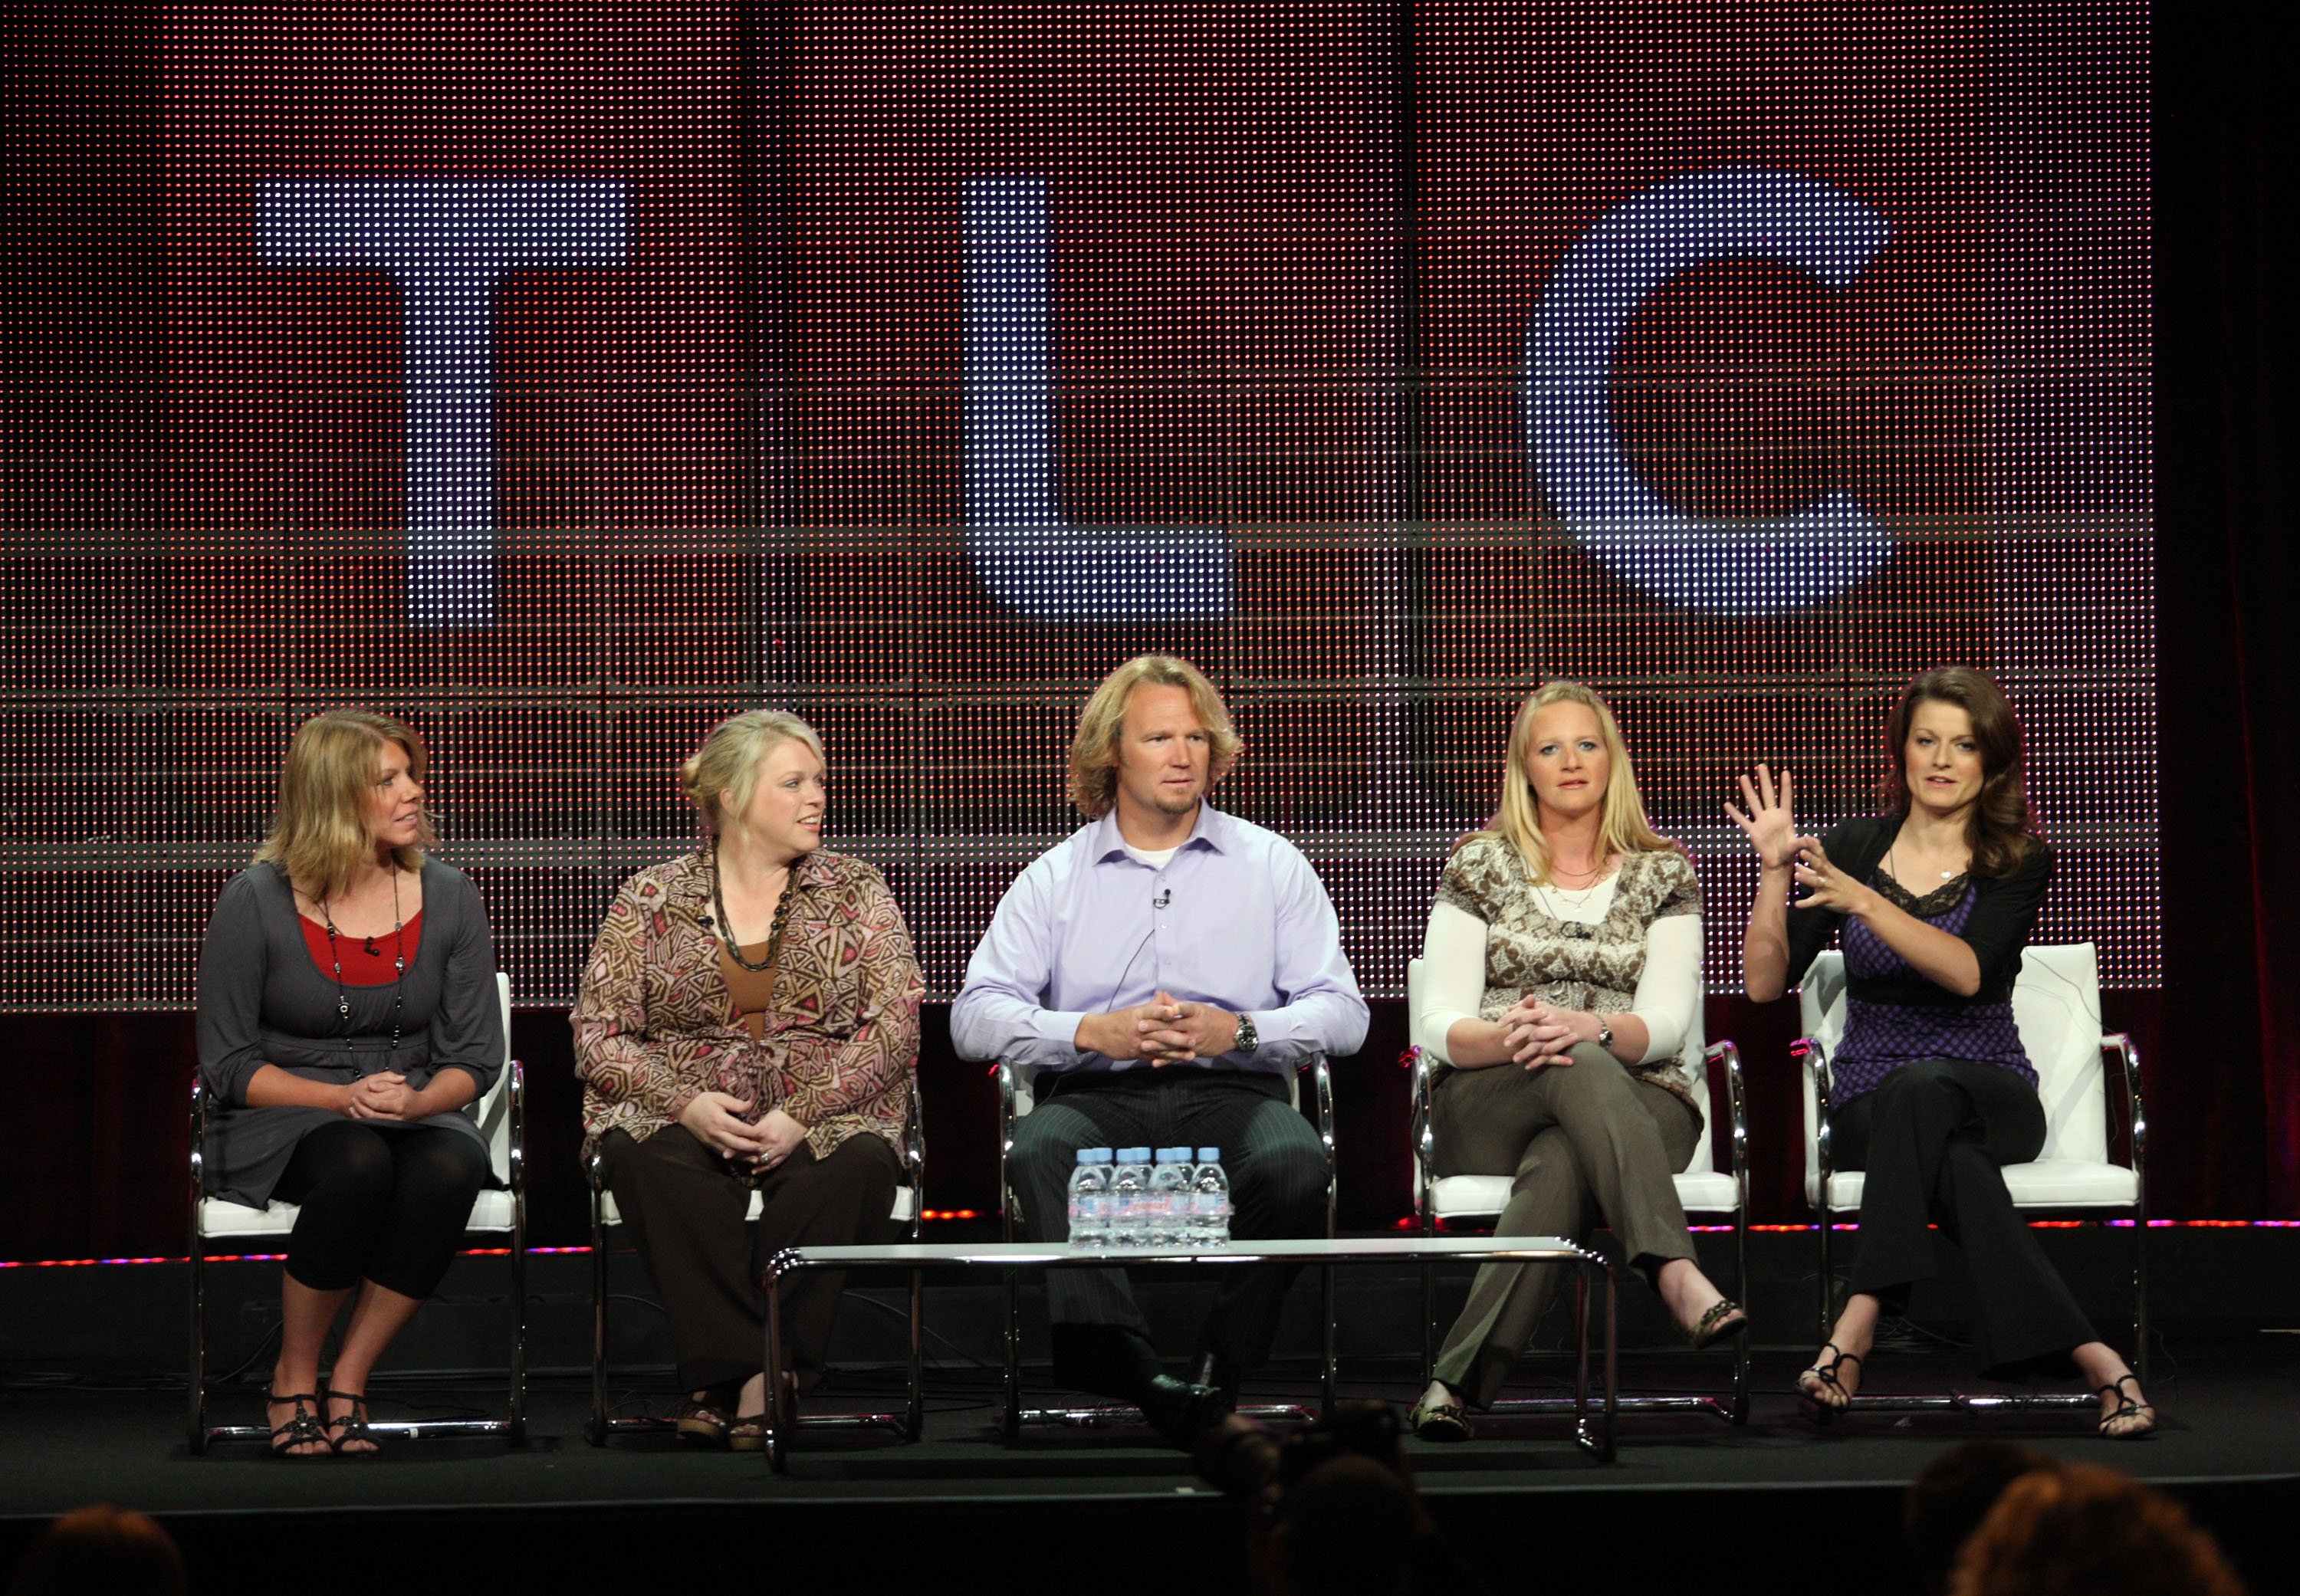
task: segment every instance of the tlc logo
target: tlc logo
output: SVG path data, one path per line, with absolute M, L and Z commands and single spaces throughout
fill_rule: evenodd
M 1728 522 L 1693 518 L 1657 495 L 1635 472 L 1609 418 L 1608 393 L 1618 345 L 1643 302 L 1672 278 L 1711 261 L 1764 261 L 1801 271 L 1834 288 L 1849 284 L 1885 246 L 1890 229 L 1872 208 L 1834 187 L 1796 173 L 1734 167 L 1672 178 L 1608 211 L 1567 253 L 1545 290 L 1527 332 L 1523 411 L 1531 461 L 1556 515 L 1603 566 L 1659 598 L 1688 608 L 1730 614 L 1775 613 L 1842 594 L 1890 556 L 1893 538 L 1840 489 L 1779 520 Z M 380 269 L 397 279 L 404 297 L 406 507 L 411 622 L 427 628 L 485 628 L 495 615 L 492 296 L 504 276 L 522 269 L 620 265 L 628 247 L 628 191 L 616 180 L 293 179 L 262 184 L 256 204 L 259 256 L 271 266 Z M 963 191 L 962 502 L 966 545 L 978 577 L 1000 603 L 1037 621 L 1219 618 L 1232 607 L 1230 544 L 1221 528 L 1079 527 L 1064 514 L 1057 476 L 1052 212 L 1044 178 L 1014 173 L 973 179 Z

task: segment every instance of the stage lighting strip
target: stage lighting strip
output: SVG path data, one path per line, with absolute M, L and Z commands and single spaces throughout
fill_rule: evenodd
M 53 1268 L 186 1264 L 188 1256 L 0 1260 L 0 1269 Z M 2150 1229 L 2300 1229 L 2300 1219 L 2159 1219 L 2147 1222 Z M 2136 1221 L 2055 1220 L 2029 1221 L 2029 1228 L 2076 1229 L 2096 1225 L 2111 1228 L 2130 1228 Z M 281 1261 L 285 1253 L 208 1254 L 207 1263 Z M 929 1210 L 921 1217 L 928 1221 L 980 1218 L 983 1215 L 973 1209 Z M 1787 1234 L 1812 1231 L 1812 1225 L 1762 1224 L 1747 1226 L 1752 1233 Z M 588 1246 L 528 1248 L 528 1256 L 586 1255 L 591 1251 Z M 463 1257 L 509 1256 L 509 1248 L 469 1249 L 457 1254 Z M 1692 1226 L 1688 1228 L 1696 1233 L 1730 1234 L 1730 1226 Z M 1390 1228 L 1401 1231 L 1411 1229 L 1414 1221 L 1402 1217 Z M 1832 1226 L 1840 1231 L 1858 1230 L 1856 1224 Z

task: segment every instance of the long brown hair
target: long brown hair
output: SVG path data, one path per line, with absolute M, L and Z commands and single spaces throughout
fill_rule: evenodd
M 1537 714 L 1559 702 L 1579 703 L 1592 711 L 1609 756 L 1609 774 L 1599 830 L 1598 856 L 1677 851 L 1679 845 L 1654 830 L 1642 802 L 1629 755 L 1610 708 L 1591 688 L 1575 681 L 1557 680 L 1545 684 L 1525 700 L 1513 724 L 1508 744 L 1497 810 L 1485 829 L 1461 840 L 1464 843 L 1484 837 L 1499 837 L 1521 856 L 1535 885 L 1546 885 L 1550 877 L 1549 847 L 1538 824 L 1538 807 L 1526 769 Z
M 360 861 L 372 856 L 371 793 L 385 745 L 396 744 L 407 756 L 409 775 L 421 786 L 428 773 L 428 754 L 421 736 L 396 719 L 357 709 L 338 709 L 312 717 L 297 728 L 283 764 L 273 827 L 254 858 L 274 863 L 305 896 L 316 902 L 332 896 L 348 883 Z M 426 850 L 436 839 L 427 807 L 414 844 L 392 850 L 395 862 L 402 870 L 420 869 Z
M 1888 769 L 1879 786 L 1879 799 L 1895 813 L 1906 816 L 1912 802 L 1905 767 L 1907 744 L 1919 704 L 1930 701 L 1962 708 L 1968 715 L 1983 764 L 1983 786 L 1966 824 L 1971 874 L 1979 878 L 1997 878 L 2013 870 L 2042 844 L 2038 818 L 2025 789 L 2025 766 L 2021 729 L 2007 697 L 1988 676 L 1966 667 L 1944 667 L 1926 671 L 1911 682 L 1891 718 L 1886 737 Z

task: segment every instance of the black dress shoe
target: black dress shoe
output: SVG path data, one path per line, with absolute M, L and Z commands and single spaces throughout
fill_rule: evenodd
M 1215 1387 L 1180 1381 L 1162 1374 L 1138 1389 L 1135 1396 L 1149 1424 L 1169 1442 L 1188 1451 L 1202 1432 L 1219 1423 L 1235 1404 Z
M 1227 1409 L 1235 1409 L 1238 1404 L 1242 1372 L 1229 1358 L 1210 1349 L 1201 1352 L 1192 1365 L 1191 1379 L 1194 1384 L 1212 1389 L 1221 1394 Z

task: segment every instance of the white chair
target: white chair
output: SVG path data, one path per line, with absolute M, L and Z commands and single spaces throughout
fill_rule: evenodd
M 606 1184 L 602 1156 L 595 1150 L 585 1160 L 590 1200 L 590 1247 L 592 1285 L 591 1412 L 584 1434 L 593 1446 L 604 1445 L 612 1434 L 633 1432 L 662 1433 L 670 1421 L 650 1417 L 612 1417 L 607 1389 L 608 1295 L 606 1282 L 606 1229 L 622 1223 L 615 1201 Z M 923 1420 L 923 1349 L 921 1309 L 921 1274 L 915 1269 L 910 1273 L 909 1354 L 906 1409 L 903 1413 L 811 1414 L 798 1421 L 805 1428 L 883 1428 L 899 1430 L 912 1442 L 921 1438 Z M 909 1184 L 896 1188 L 889 1222 L 907 1226 L 912 1242 L 919 1241 L 923 1211 L 924 1154 L 918 1082 L 914 1068 L 901 1160 Z M 753 1192 L 746 1222 L 755 1221 L 763 1209 L 762 1197 Z
M 1704 1130 L 1684 1169 L 1673 1176 L 1677 1195 L 1688 1214 L 1729 1218 L 1734 1242 L 1734 1283 L 1728 1294 L 1746 1307 L 1747 1143 L 1742 1066 L 1737 1045 L 1729 1039 L 1706 1046 L 1698 1005 L 1684 1052 L 1703 1060 L 1704 1068 L 1692 1073 L 1690 1093 L 1704 1116 Z M 1429 1100 L 1435 1063 L 1417 1047 L 1413 1052 L 1412 1143 L 1417 1226 L 1425 1236 L 1445 1227 L 1492 1224 L 1512 1196 L 1512 1175 L 1431 1176 L 1434 1140 Z M 1625 1394 L 1619 1401 L 1621 1409 L 1632 1412 L 1706 1411 L 1738 1425 L 1747 1419 L 1749 1333 L 1735 1337 L 1732 1384 L 1729 1394 Z M 1716 1156 L 1709 1071 L 1721 1067 L 1726 1078 L 1729 1161 L 1721 1167 Z M 1424 1268 L 1423 1378 L 1428 1380 L 1435 1359 L 1434 1271 Z M 1573 1408 L 1571 1398 L 1534 1398 L 1496 1402 L 1496 1412 L 1564 1411 Z M 1420 1013 L 1426 961 L 1416 957 L 1408 965 L 1408 1014 Z
M 1007 1273 L 1007 1321 L 1004 1344 L 1003 1434 L 1012 1442 L 1025 1424 L 1093 1425 L 1128 1422 L 1138 1417 L 1138 1409 L 1120 1404 L 1024 1410 L 1021 1404 L 1020 1367 L 1021 1284 L 1018 1271 Z M 1033 1069 L 1002 1060 L 996 1069 L 1000 1101 L 1000 1154 L 1001 1233 L 1003 1241 L 1015 1242 L 1021 1207 L 1008 1176 L 1018 1124 L 1034 1108 Z M 1289 1101 L 1298 1112 L 1301 1105 L 1301 1076 L 1309 1075 L 1312 1082 L 1317 1128 L 1326 1163 L 1326 1234 L 1329 1240 L 1336 1234 L 1338 1207 L 1337 1164 L 1330 1071 L 1324 1055 L 1312 1055 L 1289 1075 Z M 1336 1327 L 1333 1272 L 1330 1267 L 1321 1269 L 1321 1412 L 1332 1412 L 1337 1376 Z M 1243 1407 L 1238 1410 L 1252 1417 L 1307 1419 L 1314 1417 L 1298 1404 Z
M 487 1141 L 493 1176 L 499 1187 L 480 1191 L 466 1227 L 468 1234 L 507 1240 L 511 1270 L 512 1339 L 508 1413 L 501 1419 L 444 1419 L 376 1422 L 376 1431 L 412 1438 L 498 1434 L 514 1446 L 525 1441 L 525 1194 L 523 1157 L 524 1070 L 510 1053 L 511 999 L 508 977 L 499 971 L 496 977 L 505 1066 L 475 1111 Z M 273 1200 L 262 1210 L 203 1194 L 208 1100 L 196 1070 L 192 1095 L 190 1156 L 190 1329 L 187 1428 L 190 1451 L 201 1454 L 213 1440 L 269 1439 L 270 1430 L 261 1426 L 207 1426 L 204 1411 L 205 1265 L 211 1243 L 279 1243 L 290 1234 L 300 1210 L 297 1205 Z
M 2134 1221 L 2136 1367 L 2145 1384 L 2148 1370 L 2145 1173 L 2146 1131 L 2138 1057 L 2128 1035 L 2102 1032 L 2096 951 L 2092 943 L 2026 948 L 2012 997 L 2023 1047 L 2037 1071 L 2046 1118 L 2046 1136 L 2037 1160 L 2003 1168 L 2014 1205 L 2025 1210 L 2129 1212 Z M 1847 998 L 1842 955 L 1833 949 L 1817 957 L 1800 990 L 1801 1036 L 1791 1054 L 1803 1062 L 1805 1141 L 1804 1192 L 1819 1219 L 1819 1339 L 1826 1340 L 1832 1325 L 1831 1237 L 1838 1213 L 1859 1210 L 1864 1175 L 1833 1169 L 1828 1118 L 1830 1102 L 1829 1053 L 1842 1042 Z M 2014 1397 L 1854 1397 L 1862 1408 L 2092 1406 L 2092 1395 L 2048 1394 Z M 2107 1104 L 2114 1089 L 2104 1064 L 2108 1056 L 2118 1060 L 2130 1135 L 2131 1162 L 2121 1165 L 2110 1157 Z

